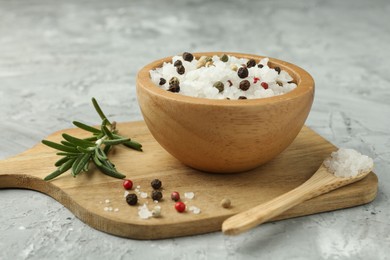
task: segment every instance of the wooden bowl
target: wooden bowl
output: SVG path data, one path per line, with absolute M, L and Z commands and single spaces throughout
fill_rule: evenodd
M 137 76 L 137 91 L 138 101 L 145 121 L 151 133 L 163 148 L 180 161 L 186 165 L 202 171 L 221 173 L 232 173 L 246 171 L 257 167 L 273 159 L 291 144 L 302 128 L 311 108 L 314 96 L 314 82 L 312 77 L 304 70 L 290 63 L 270 58 L 269 63 L 270 67 L 278 66 L 289 73 L 297 84 L 297 88 L 290 92 L 279 96 L 258 99 L 236 100 L 221 100 L 191 97 L 167 91 L 160 88 L 153 83 L 150 77 L 149 71 L 157 67 L 161 67 L 164 62 L 171 62 L 172 56 L 148 64 L 140 70 Z M 255 55 L 234 53 L 226 53 L 238 57 L 259 60 L 264 57 Z M 204 55 L 223 55 L 217 51 L 208 53 L 195 53 L 194 56 L 198 58 Z

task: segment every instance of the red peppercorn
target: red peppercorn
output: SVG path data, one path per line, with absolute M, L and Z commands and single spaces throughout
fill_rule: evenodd
M 255 84 L 261 79 L 257 77 L 254 77 L 253 81 L 254 80 L 253 84 L 254 83 Z
M 262 82 L 261 85 L 264 89 L 268 89 L 268 83 L 264 82 Z
M 180 213 L 185 211 L 186 207 L 186 205 L 182 202 L 176 202 L 175 204 L 175 208 L 179 213 L 180 211 Z
M 176 192 L 172 192 L 171 195 L 171 199 L 175 201 L 179 201 L 180 199 L 180 194 L 179 193 L 175 191 Z
M 125 179 L 123 182 L 123 187 L 127 190 L 128 190 L 132 189 L 133 185 L 133 182 L 131 180 Z

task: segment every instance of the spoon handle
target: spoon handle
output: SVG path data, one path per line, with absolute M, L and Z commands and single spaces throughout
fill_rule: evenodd
M 295 206 L 305 201 L 330 191 L 347 184 L 347 182 L 338 182 L 335 177 L 328 173 L 323 173 L 320 167 L 320 171 L 318 171 L 306 182 L 294 189 L 284 194 L 273 199 L 248 210 L 233 216 L 224 221 L 222 225 L 222 230 L 224 234 L 231 235 L 239 234 L 267 221 Z

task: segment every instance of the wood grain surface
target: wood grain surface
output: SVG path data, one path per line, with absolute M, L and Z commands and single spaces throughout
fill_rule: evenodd
M 163 199 L 159 204 L 162 209 L 161 217 L 144 220 L 138 217 L 138 207 L 127 205 L 121 180 L 108 177 L 93 169 L 74 178 L 68 172 L 49 182 L 41 180 L 56 168 L 52 165 L 58 158 L 52 149 L 40 144 L 16 156 L 0 161 L 0 188 L 22 188 L 36 190 L 51 196 L 70 210 L 80 219 L 95 229 L 119 236 L 138 239 L 156 239 L 199 234 L 221 230 L 221 223 L 229 217 L 267 201 L 293 189 L 309 179 L 329 154 L 337 148 L 305 126 L 293 143 L 280 155 L 265 165 L 247 172 L 237 174 L 214 174 L 197 171 L 187 167 L 168 154 L 152 137 L 144 122 L 118 123 L 120 133 L 131 137 L 143 144 L 144 151 L 140 152 L 118 147 L 110 155 L 118 170 L 134 181 L 135 186 L 140 186 L 140 190 L 149 194 L 152 190 L 150 183 L 154 178 L 159 178 L 163 183 Z M 373 201 L 377 192 L 377 176 L 372 172 L 362 180 L 305 202 L 270 220 L 278 220 L 361 205 Z M 182 213 L 176 212 L 169 196 L 172 191 L 179 191 L 188 207 L 195 206 L 201 209 L 201 214 L 195 214 L 189 211 Z M 54 133 L 45 139 L 59 141 L 63 132 L 82 137 L 89 134 L 77 129 L 68 129 Z M 229 198 L 232 202 L 232 207 L 228 209 L 220 207 L 220 201 L 224 198 Z M 140 199 L 138 206 L 147 202 L 150 209 L 156 204 L 150 198 Z M 194 192 L 195 196 L 192 200 L 184 199 L 184 192 Z M 105 207 L 118 208 L 117 212 L 104 210 Z M 106 203 L 107 198 L 111 203 Z

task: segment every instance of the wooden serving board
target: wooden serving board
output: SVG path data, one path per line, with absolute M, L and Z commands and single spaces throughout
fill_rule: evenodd
M 337 148 L 305 126 L 292 145 L 275 159 L 263 166 L 251 171 L 237 174 L 213 174 L 196 171 L 183 165 L 169 154 L 156 142 L 143 122 L 118 123 L 118 128 L 122 135 L 129 136 L 142 143 L 144 151 L 139 152 L 122 147 L 117 147 L 110 156 L 119 171 L 125 174 L 134 182 L 134 186 L 140 186 L 140 191 L 150 193 L 152 189 L 149 183 L 156 177 L 163 182 L 163 199 L 159 204 L 161 208 L 161 218 L 141 219 L 138 215 L 138 207 L 147 202 L 150 209 L 156 204 L 149 198 L 141 199 L 138 206 L 129 206 L 125 201 L 122 181 L 102 174 L 93 168 L 90 172 L 81 174 L 74 179 L 68 172 L 49 182 L 41 180 L 55 169 L 54 164 L 58 157 L 53 149 L 40 144 L 16 156 L 0 161 L 0 188 L 22 188 L 36 190 L 51 196 L 70 210 L 80 219 L 95 229 L 119 236 L 138 239 L 156 239 L 199 234 L 221 230 L 221 225 L 224 220 L 232 215 L 248 209 L 293 189 L 308 179 L 317 169 L 325 158 Z M 273 220 L 278 220 L 361 205 L 373 201 L 377 192 L 377 176 L 371 172 L 365 179 L 313 199 L 291 209 Z M 174 203 L 170 198 L 171 191 L 178 191 L 188 206 L 197 206 L 201 211 L 199 215 L 189 211 L 179 214 L 174 208 Z M 45 139 L 59 142 L 63 132 L 84 138 L 90 134 L 78 129 L 67 129 L 54 133 Z M 220 206 L 222 198 L 229 198 L 232 202 L 232 208 L 226 209 Z M 195 196 L 192 200 L 184 199 L 184 192 L 194 192 Z M 112 207 L 113 211 L 105 211 L 104 207 Z

